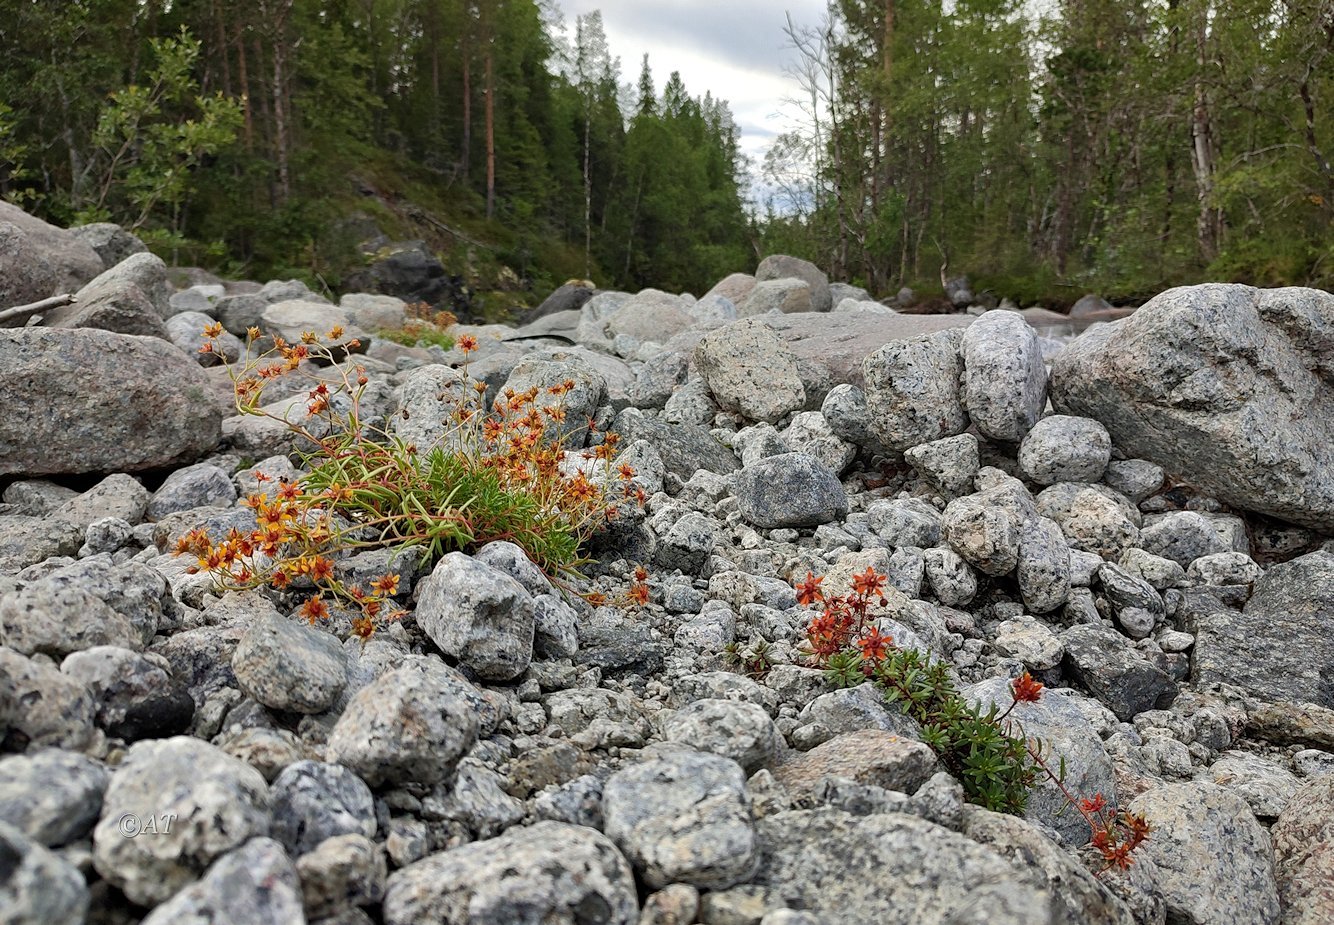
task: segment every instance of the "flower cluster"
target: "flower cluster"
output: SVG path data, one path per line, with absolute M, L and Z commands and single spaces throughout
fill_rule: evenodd
M 871 677 L 889 701 L 898 705 L 921 725 L 923 741 L 934 749 L 946 768 L 959 779 L 969 800 L 990 809 L 1021 814 L 1040 773 L 1045 774 L 1090 826 L 1090 845 L 1103 857 L 1105 869 L 1125 869 L 1133 863 L 1132 854 L 1150 835 L 1145 817 L 1110 807 L 1102 793 L 1085 800 L 1076 797 L 1065 785 L 1063 760 L 1060 773 L 1053 771 L 1043 756 L 1043 743 L 1028 738 L 1011 714 L 1018 704 L 1040 702 L 1045 686 L 1026 671 L 1010 683 L 1010 702 L 1003 712 L 993 705 L 985 710 L 965 700 L 955 689 L 946 665 L 914 650 L 899 649 L 876 625 L 872 602 L 884 608 L 886 577 L 871 568 L 854 576 L 850 594 L 828 596 L 821 587 L 824 578 L 810 573 L 795 585 L 799 604 L 820 606 L 808 623 L 804 650 L 813 665 L 824 669 L 829 680 L 839 686 L 854 686 Z
M 305 471 L 298 481 L 280 483 L 274 496 L 260 492 L 245 502 L 255 511 L 256 528 L 248 533 L 234 530 L 217 543 L 200 530 L 183 537 L 176 552 L 195 554 L 199 566 L 226 588 L 312 588 L 315 593 L 301 608 L 311 621 L 329 614 L 328 598 L 336 598 L 357 611 L 352 630 L 365 639 L 379 622 L 403 614 L 390 603 L 399 592 L 399 575 L 382 575 L 365 588 L 340 581 L 334 564 L 339 555 L 359 549 L 391 546 L 420 549 L 424 564 L 451 550 L 469 550 L 497 539 L 514 542 L 555 581 L 565 587 L 585 561 L 580 548 L 594 530 L 616 515 L 618 497 L 643 501 L 630 466 L 611 467 L 618 442 L 615 433 L 601 433 L 599 442 L 572 463 L 559 432 L 566 417 L 565 398 L 575 387 L 573 380 L 518 393 L 508 388 L 489 411 L 485 406 L 486 385 L 468 377 L 467 366 L 442 397 L 449 410 L 434 445 L 422 449 L 362 420 L 362 404 L 368 381 L 364 367 L 347 362 L 346 353 L 357 344 L 335 345 L 345 332 L 335 326 L 325 343 L 309 331 L 295 345 L 274 337 L 272 348 L 228 367 L 239 412 L 282 421 L 309 451 L 302 454 Z M 264 405 L 265 387 L 283 376 L 308 370 L 307 359 L 327 364 L 314 379 L 302 405 Z M 479 348 L 475 337 L 465 334 L 456 341 L 467 357 Z M 222 328 L 214 324 L 205 329 L 207 352 Z M 252 327 L 248 340 L 252 349 L 261 337 Z

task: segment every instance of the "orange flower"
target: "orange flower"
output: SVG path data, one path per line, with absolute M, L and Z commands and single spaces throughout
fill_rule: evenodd
M 463 334 L 458 339 L 456 345 L 466 353 L 475 351 L 478 347 L 478 343 L 475 337 L 469 334 Z
M 634 477 L 635 473 L 634 468 L 627 463 L 621 463 L 618 468 L 618 475 L 621 480 L 628 481 Z
M 313 344 L 317 342 L 318 338 L 315 332 L 311 331 L 303 331 L 301 334 L 301 340 L 303 344 Z
M 211 341 L 203 344 L 198 351 L 201 354 L 210 354 L 214 352 L 214 345 Z
M 635 567 L 633 574 L 635 581 L 644 582 L 648 580 L 648 572 L 644 566 L 640 565 Z
M 300 489 L 298 483 L 294 481 L 290 482 L 285 480 L 281 480 L 278 495 L 279 499 L 285 501 L 294 501 L 300 496 Z
M 328 336 L 330 340 L 337 340 L 342 337 L 344 330 L 341 325 L 335 325 L 330 331 Z
M 1079 807 L 1082 812 L 1090 814 L 1100 812 L 1106 805 L 1106 800 L 1103 794 L 1097 793 L 1093 798 L 1080 800 Z
M 824 580 L 823 576 L 816 577 L 809 570 L 806 578 L 797 587 L 797 600 L 802 605 L 808 605 L 823 600 L 823 594 L 819 586 Z
M 329 613 L 327 605 L 321 597 L 315 597 L 306 601 L 302 606 L 300 610 L 301 614 L 312 624 L 322 619 L 326 619 Z
M 649 587 L 645 584 L 636 582 L 632 584 L 629 590 L 629 597 L 631 601 L 641 606 L 648 604 L 650 594 Z
M 332 579 L 334 571 L 334 565 L 332 561 L 326 557 L 315 557 L 310 566 L 309 573 L 312 581 L 319 582 L 326 582 Z
M 246 336 L 248 340 L 253 341 L 259 339 L 261 336 L 261 330 L 256 326 L 251 326 L 247 328 Z
M 387 574 L 377 578 L 371 582 L 371 586 L 376 592 L 386 596 L 392 596 L 398 593 L 398 587 L 400 579 L 400 575 L 396 574 Z
M 859 596 L 870 598 L 873 595 L 883 597 L 883 589 L 886 583 L 886 576 L 875 571 L 872 567 L 868 566 L 864 572 L 854 575 L 853 580 L 853 592 Z
M 216 338 L 221 336 L 224 331 L 223 326 L 216 321 L 205 326 L 204 331 L 204 335 L 209 338 Z
M 1014 702 L 1025 702 L 1034 703 L 1040 699 L 1044 685 L 1034 679 L 1027 671 L 1011 683 Z
M 369 639 L 374 633 L 374 621 L 369 617 L 363 616 L 353 617 L 351 624 L 351 633 L 364 641 Z
M 884 659 L 889 648 L 892 644 L 892 636 L 881 634 L 878 628 L 872 627 L 865 635 L 858 639 L 856 644 L 861 651 L 864 658 L 869 662 L 875 663 Z
M 290 576 L 284 571 L 275 571 L 270 580 L 270 584 L 277 590 L 285 590 L 290 584 Z

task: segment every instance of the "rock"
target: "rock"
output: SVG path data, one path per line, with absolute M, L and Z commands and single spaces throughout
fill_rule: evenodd
M 1158 786 L 1134 799 L 1127 809 L 1144 815 L 1151 827 L 1151 835 L 1136 851 L 1136 856 L 1153 865 L 1153 883 L 1167 901 L 1169 921 L 1226 922 L 1242 925 L 1271 925 L 1279 920 L 1280 909 L 1272 850 L 1266 833 L 1241 798 L 1211 783 L 1190 782 Z
M 31 660 L 12 649 L 0 645 L 0 730 L 8 725 L 8 747 L 37 749 L 48 747 L 82 750 L 93 740 L 94 701 L 85 685 L 61 674 L 56 668 L 45 661 Z
M 1279 745 L 1299 745 L 1334 751 L 1334 710 L 1311 704 L 1278 703 L 1274 704 L 1260 703 L 1249 714 L 1247 729 L 1248 734 Z
M 310 852 L 297 859 L 296 867 L 301 883 L 304 904 L 308 915 L 326 922 L 340 914 L 345 916 L 356 907 L 375 905 L 382 901 L 387 877 L 386 852 L 365 836 L 353 834 L 330 837 Z
M 460 925 L 503 925 L 507 923 L 540 922 L 544 925 L 635 925 L 639 912 L 636 889 L 630 866 L 610 839 L 590 828 L 548 821 L 525 828 L 515 828 L 498 837 L 437 853 L 393 873 L 389 878 L 384 901 L 384 925 L 417 925 L 424 922 L 448 922 Z
M 666 570 L 679 569 L 686 574 L 697 574 L 707 560 L 718 540 L 720 528 L 714 520 L 696 512 L 687 512 L 662 537 L 658 548 L 656 561 L 659 567 Z
M 1024 616 L 1004 621 L 998 626 L 992 643 L 1002 655 L 1017 659 L 1032 671 L 1044 671 L 1059 665 L 1064 654 L 1064 646 L 1055 633 L 1042 623 L 1029 616 Z
M 1024 438 L 1038 420 L 1046 403 L 1046 372 L 1036 334 L 1022 316 L 1012 312 L 992 311 L 983 315 L 965 330 L 961 344 L 964 367 L 963 401 L 969 416 L 982 435 L 994 440 L 1016 442 Z
M 526 316 L 529 321 L 563 311 L 577 311 L 593 296 L 596 287 L 585 280 L 570 280 L 557 288 Z
M 775 312 L 783 314 L 808 313 L 814 311 L 811 286 L 803 280 L 795 278 L 783 278 L 759 281 L 737 305 L 738 316 L 743 319 L 768 315 Z
M 1334 774 L 1327 774 L 1306 783 L 1294 794 L 1270 831 L 1274 852 L 1275 870 L 1282 907 L 1286 912 L 1284 921 L 1300 925 L 1315 925 L 1334 916 L 1334 849 Z
M 49 576 L 0 597 L 0 643 L 26 655 L 41 653 L 57 658 L 94 646 L 113 645 L 137 649 L 144 645 L 139 630 L 126 616 L 118 612 L 85 587 L 54 576 Z
M 221 298 L 214 305 L 214 315 L 228 333 L 239 338 L 244 338 L 251 327 L 258 327 L 264 311 L 269 305 L 268 300 L 256 294 L 237 294 Z
M 806 394 L 794 359 L 773 332 L 759 320 L 747 319 L 709 333 L 700 342 L 694 353 L 696 367 L 721 408 L 741 414 L 750 420 L 774 422 L 805 405 Z
M 12 825 L 0 821 L 0 856 L 6 861 L 0 869 L 0 905 L 6 925 L 81 925 L 85 922 L 90 901 L 90 895 L 82 874 L 75 865 L 26 836 Z
M 0 419 L 0 476 L 23 474 L 70 474 L 159 468 L 192 461 L 213 448 L 220 438 L 221 411 L 212 401 L 207 376 L 196 363 L 165 342 L 93 330 L 50 330 L 34 328 L 0 331 L 0 376 L 9 386 L 10 412 Z
M 559 360 L 534 357 L 525 358 L 515 365 L 501 391 L 512 389 L 519 395 L 535 387 L 539 390 L 532 407 L 540 409 L 562 407 L 567 415 L 564 423 L 548 420 L 543 437 L 548 441 L 559 441 L 570 449 L 584 446 L 587 423 L 604 399 L 607 391 L 607 380 L 589 365 L 575 356 L 571 355 Z M 573 388 L 560 395 L 553 395 L 549 390 L 572 382 Z
M 821 412 L 802 412 L 795 415 L 787 429 L 782 433 L 782 441 L 788 451 L 805 453 L 817 458 L 836 474 L 842 474 L 857 456 L 857 446 L 842 439 L 834 431 Z
M 1091 316 L 1097 316 L 1116 309 L 1102 296 L 1095 294 L 1086 294 L 1076 301 L 1070 309 L 1069 314 L 1071 318 L 1083 318 Z
M 1070 546 L 1074 549 L 1113 559 L 1139 543 L 1139 530 L 1127 511 L 1115 500 L 1099 490 L 1100 486 L 1083 487 L 1077 484 L 1059 483 L 1041 492 L 1037 499 L 1037 512 L 1058 522 Z
M 1019 529 L 1019 545 L 1016 577 L 1022 599 L 1026 607 L 1034 613 L 1049 613 L 1064 605 L 1069 598 L 1071 583 L 1070 551 L 1059 526 L 1049 518 L 1040 517 L 1023 521 Z
M 1023 868 L 1033 870 L 1045 878 L 1045 884 L 1054 896 L 1054 920 L 1085 925 L 1130 925 L 1135 921 L 1155 920 L 1151 918 L 1138 919 L 1126 902 L 1116 896 L 1103 881 L 1088 870 L 1072 855 L 1060 849 L 1035 826 L 1015 816 L 993 812 L 971 804 L 964 807 L 961 830 L 968 838 Z
M 612 774 L 605 787 L 603 798 L 604 829 L 653 889 L 679 881 L 703 888 L 722 889 L 748 878 L 754 870 L 755 835 L 742 767 L 728 758 L 676 748 Z
M 829 312 L 833 306 L 828 279 L 824 272 L 809 261 L 785 255 L 770 255 L 761 260 L 755 272 L 755 278 L 758 282 L 791 278 L 802 279 L 810 288 L 811 312 Z
M 98 646 L 71 654 L 61 663 L 61 673 L 86 685 L 96 701 L 96 723 L 110 735 L 131 742 L 186 733 L 195 712 L 195 704 L 188 689 L 171 675 L 160 663 L 163 659 L 112 646 Z
M 1207 779 L 1244 799 L 1258 819 L 1274 821 L 1281 813 L 1302 784 L 1287 767 L 1257 755 L 1242 751 L 1232 750 L 1223 753 L 1208 769 Z
M 369 787 L 352 771 L 342 765 L 303 760 L 287 766 L 271 785 L 273 816 L 272 834 L 294 859 L 314 850 L 326 839 L 356 833 L 368 838 L 375 835 L 377 826 L 373 798 Z
M 1051 415 L 1039 421 L 1023 439 L 1019 449 L 1018 459 L 1020 468 L 1026 478 L 1041 485 L 1050 485 L 1060 482 L 1095 482 L 1102 478 L 1110 459 L 1111 441 L 1106 429 L 1097 421 L 1063 415 Z
M 272 303 L 263 310 L 258 326 L 263 334 L 273 337 L 280 337 L 289 343 L 300 343 L 305 333 L 314 333 L 321 344 L 331 347 L 345 349 L 349 352 L 364 352 L 369 345 L 370 336 L 353 325 L 347 313 L 325 302 L 318 302 L 297 298 Z M 330 339 L 330 333 L 336 327 L 341 327 L 344 331 L 338 339 Z M 358 347 L 351 347 L 352 340 L 361 341 Z
M 613 428 L 627 445 L 642 439 L 659 451 L 665 470 L 686 481 L 699 469 L 722 474 L 734 471 L 739 467 L 739 462 L 731 450 L 719 443 L 706 428 L 691 424 L 671 424 L 659 417 L 649 415 L 635 408 L 627 407 L 618 414 Z
M 1238 285 L 1212 284 L 1167 290 L 1123 320 L 1090 329 L 1065 348 L 1053 364 L 1051 394 L 1057 411 L 1099 419 L 1107 428 L 1115 445 L 1128 455 L 1147 458 L 1228 504 L 1320 529 L 1334 522 L 1334 393 L 1326 357 L 1329 332 L 1334 325 L 1334 296 L 1317 290 L 1295 288 L 1260 290 Z
M 865 729 L 839 735 L 808 751 L 791 757 L 773 769 L 775 779 L 796 798 L 810 794 L 821 778 L 827 775 L 843 777 L 861 784 L 867 784 L 911 794 L 938 770 L 937 758 L 931 749 L 920 742 L 878 729 Z
M 1197 684 L 1220 682 L 1239 687 L 1253 696 L 1266 700 L 1311 704 L 1334 709 L 1334 689 L 1329 682 L 1334 669 L 1334 553 L 1316 552 L 1271 567 L 1257 583 L 1241 614 L 1224 608 L 1195 614 L 1185 629 L 1195 634 L 1194 679 Z
M 889 922 L 928 925 L 982 921 L 995 925 L 1046 925 L 1057 921 L 1050 910 L 1051 898 L 1038 875 L 1027 871 L 1026 865 L 1013 865 L 991 850 L 930 822 L 901 813 L 878 814 L 859 818 L 833 809 L 782 811 L 758 821 L 761 865 L 751 888 L 760 891 L 761 911 L 783 907 L 803 909 L 825 922 L 847 925 L 882 925 Z
M 1264 571 L 1248 554 L 1230 551 L 1201 556 L 1192 561 L 1183 576 L 1192 583 L 1215 586 L 1238 585 L 1253 585 L 1264 575 Z
M 532 599 L 526 590 L 510 576 L 460 552 L 451 552 L 439 560 L 432 572 L 419 587 L 415 618 L 425 633 L 447 654 L 457 659 L 485 680 L 508 681 L 521 675 L 531 660 L 535 628 Z
M 802 453 L 785 453 L 763 459 L 742 469 L 735 479 L 734 489 L 741 515 L 746 522 L 764 529 L 811 526 L 833 521 L 845 515 L 848 509 L 846 495 L 835 473 L 815 458 Z
M 925 575 L 937 600 L 945 606 L 954 607 L 966 606 L 974 597 L 978 589 L 977 578 L 968 563 L 952 549 L 947 547 L 935 547 L 924 551 Z
M 851 688 L 844 688 L 821 693 L 802 708 L 796 719 L 803 724 L 816 724 L 828 730 L 830 739 L 845 733 L 855 733 L 871 730 L 885 731 L 909 740 L 919 739 L 922 733 L 919 724 L 905 713 L 901 706 L 888 704 L 882 692 L 874 684 L 867 682 Z
M 229 475 L 221 469 L 209 463 L 199 463 L 173 471 L 153 495 L 146 508 L 145 515 L 149 521 L 157 521 L 169 514 L 204 507 L 228 508 L 237 500 L 237 491 Z
M 772 720 L 764 708 L 754 703 L 720 699 L 701 699 L 693 702 L 674 712 L 664 723 L 663 731 L 667 740 L 699 751 L 718 755 L 736 762 L 748 775 L 768 764 L 779 750 L 779 738 Z
M 971 493 L 979 468 L 979 451 L 977 438 L 971 434 L 964 434 L 920 444 L 905 451 L 904 458 L 932 487 L 948 497 L 952 497 Z
M 122 890 L 130 900 L 142 906 L 161 903 L 198 877 L 218 857 L 258 835 L 267 834 L 270 824 L 268 787 L 259 772 L 207 743 L 180 735 L 169 739 L 139 742 L 132 746 L 113 774 L 103 801 L 102 816 L 94 831 L 93 864 L 102 877 Z
M 1160 489 L 1165 477 L 1162 468 L 1146 460 L 1131 459 L 1127 460 L 1110 460 L 1102 477 L 1107 485 L 1126 497 L 1136 505 Z
M 39 300 L 58 293 L 73 292 L 102 272 L 104 266 L 98 253 L 77 235 L 49 224 L 6 201 L 0 203 L 0 223 L 7 227 L 0 228 L 0 252 L 6 259 L 0 261 L 5 270 L 0 279 L 0 307 L 4 308 Z
M 942 536 L 952 549 L 972 566 L 987 575 L 998 576 L 1007 574 L 1018 565 L 1020 554 L 1020 523 L 1007 509 L 989 504 L 979 495 L 970 495 L 950 501 L 942 518 Z
M 546 704 L 552 726 L 558 728 L 577 745 L 586 748 L 602 748 L 612 745 L 633 747 L 641 745 L 648 736 L 649 730 L 642 703 L 632 695 L 600 689 L 573 689 L 557 691 L 547 697 Z
M 132 525 L 140 523 L 143 519 L 151 495 L 138 480 L 129 475 L 118 473 L 108 476 L 86 491 L 64 503 L 55 512 L 55 517 L 85 528 L 101 518 L 116 517 Z
M 888 344 L 869 355 L 862 364 L 870 426 L 873 434 L 891 448 L 901 450 L 961 433 L 968 426 L 968 417 L 961 403 L 959 382 L 963 369 L 959 346 L 962 335 L 955 331 L 943 331 Z
M 1210 521 L 1200 514 L 1192 511 L 1184 511 L 1164 515 L 1161 519 L 1144 527 L 1140 532 L 1140 546 L 1147 551 L 1172 560 L 1187 568 L 1198 557 L 1227 551 L 1227 548 Z
M 347 670 L 342 646 L 335 636 L 314 626 L 305 625 L 272 613 L 261 615 L 247 627 L 234 652 L 231 663 L 239 686 L 244 693 L 271 709 L 301 713 L 320 713 L 330 708 L 337 700 L 347 681 Z
M 39 749 L 24 755 L 13 755 L 0 759 L 0 823 L 15 827 L 25 836 L 47 847 L 57 847 L 84 838 L 90 832 L 100 813 L 103 795 L 109 779 L 108 770 L 100 763 L 77 753 L 55 749 Z
M 614 340 L 618 337 L 628 337 L 639 343 L 664 343 L 673 336 L 690 327 L 694 321 L 681 297 L 654 289 L 646 289 L 625 300 L 607 319 L 607 331 Z
M 715 296 L 719 296 L 727 299 L 735 305 L 739 305 L 754 287 L 756 283 L 756 279 L 752 274 L 738 273 L 729 274 L 717 283 L 702 297 L 701 301 Z
M 149 252 L 138 252 L 130 255 L 108 268 L 93 279 L 77 294 L 81 301 L 85 295 L 91 298 L 94 294 L 106 292 L 129 285 L 136 287 L 149 301 L 160 318 L 165 319 L 176 313 L 170 302 L 174 289 L 168 279 L 166 263 L 159 257 Z
M 243 922 L 253 925 L 302 925 L 306 922 L 300 883 L 294 866 L 279 844 L 271 838 L 258 837 L 221 856 L 198 881 L 187 886 L 152 911 L 143 921 L 143 925 L 172 925 L 176 923 Z
M 77 292 L 75 303 L 53 309 L 45 313 L 42 323 L 49 328 L 93 328 L 124 334 L 170 339 L 168 328 L 154 303 L 139 285 L 129 279 L 108 279 L 95 281 Z
M 1126 639 L 1113 629 L 1102 624 L 1080 624 L 1065 630 L 1060 637 L 1066 649 L 1066 666 L 1071 675 L 1108 707 L 1123 721 L 1128 721 L 1142 711 L 1169 706 L 1178 693 L 1178 686 L 1168 675 L 1130 647 Z
M 114 266 L 134 254 L 147 252 L 148 248 L 138 237 L 115 223 L 101 222 L 72 227 L 68 229 L 68 234 L 92 248 L 102 260 L 105 270 Z
M 1113 806 L 1116 801 L 1116 780 L 1112 762 L 1097 732 L 1074 698 L 1045 689 L 1038 701 L 1017 703 L 1009 714 L 1027 739 L 1036 739 L 1043 743 L 1043 753 L 1052 761 L 1059 761 L 1065 769 L 1064 785 L 1078 799 L 1090 799 L 1101 793 Z M 1023 818 L 1049 827 L 1059 833 L 1069 846 L 1083 846 L 1089 837 L 1088 823 L 1070 807 L 1060 788 L 1040 773 L 1037 784 L 1029 796 Z M 1011 682 L 1003 678 L 993 678 L 965 688 L 961 695 L 985 710 L 992 703 L 1003 713 L 1013 701 Z
M 187 311 L 177 313 L 165 322 L 165 336 L 184 352 L 194 357 L 204 367 L 218 365 L 225 361 L 229 363 L 236 363 L 246 351 L 245 345 L 240 338 L 226 331 L 212 339 L 204 333 L 205 327 L 214 322 L 214 318 L 200 312 Z M 200 351 L 207 345 L 209 349 Z
M 1098 569 L 1098 579 L 1111 606 L 1116 621 L 1127 635 L 1134 639 L 1147 638 L 1164 614 L 1163 600 L 1152 585 L 1121 567 L 1111 563 L 1105 563 Z
M 883 499 L 872 502 L 865 511 L 867 524 L 890 545 L 896 547 L 932 547 L 940 541 L 941 516 L 933 507 L 915 498 L 905 499 Z
M 434 659 L 418 659 L 383 674 L 356 692 L 328 737 L 327 759 L 346 765 L 372 786 L 413 782 L 430 785 L 444 779 L 477 740 L 479 725 L 478 710 L 471 699 L 477 692 Z

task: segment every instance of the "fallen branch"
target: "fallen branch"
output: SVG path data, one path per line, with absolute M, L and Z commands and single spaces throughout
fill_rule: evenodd
M 15 326 L 12 322 L 19 319 L 23 319 L 43 311 L 75 303 L 77 299 L 73 294 L 62 294 L 36 302 L 7 309 L 0 312 L 0 327 L 11 327 Z

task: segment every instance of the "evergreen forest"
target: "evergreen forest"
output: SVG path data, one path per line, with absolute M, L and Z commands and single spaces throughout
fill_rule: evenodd
M 794 76 L 793 122 L 759 162 L 748 162 L 722 88 L 686 87 L 678 74 L 656 75 L 647 57 L 623 71 L 596 12 L 570 20 L 549 0 L 0 0 L 0 196 L 59 225 L 111 220 L 131 229 L 169 261 L 254 279 L 296 275 L 332 289 L 367 258 L 362 245 L 375 236 L 424 239 L 471 286 L 533 303 L 567 278 L 591 278 L 598 286 L 696 291 L 774 251 L 802 256 L 882 297 L 905 285 L 938 291 L 945 274 L 968 273 L 978 288 L 1023 301 L 1067 304 L 1089 290 L 1133 301 L 1175 284 L 1207 280 L 1334 287 L 1334 0 L 832 0 L 819 21 L 786 20 L 787 47 L 773 49 Z

